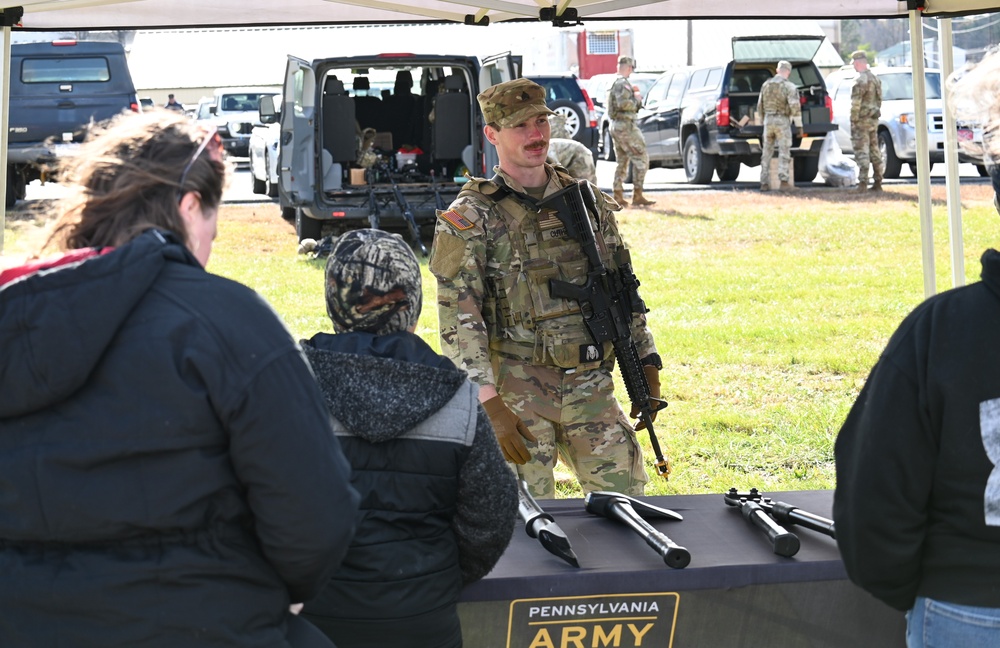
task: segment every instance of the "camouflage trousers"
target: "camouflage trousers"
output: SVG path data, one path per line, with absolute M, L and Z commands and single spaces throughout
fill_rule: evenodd
M 792 142 L 791 129 L 791 120 L 788 116 L 767 114 L 764 119 L 763 134 L 761 146 L 761 163 L 760 182 L 762 186 L 769 185 L 770 173 L 769 169 L 775 145 L 778 149 L 778 177 L 780 182 L 786 182 L 790 181 L 791 147 Z
M 549 143 L 548 159 L 549 163 L 563 166 L 569 174 L 578 179 L 585 179 L 596 186 L 597 182 L 596 166 L 591 151 L 583 144 L 572 139 L 552 138 Z
M 634 119 L 616 119 L 611 122 L 611 131 L 617 163 L 614 175 L 613 186 L 614 191 L 623 190 L 623 185 L 628 172 L 629 164 L 632 164 L 632 183 L 634 188 L 643 188 L 644 180 L 648 167 L 648 156 L 644 139 L 636 124 Z
M 859 120 L 851 123 L 851 139 L 855 160 L 859 168 L 859 185 L 867 186 L 869 166 L 872 168 L 874 181 L 880 184 L 883 178 L 884 168 L 884 162 L 881 156 L 877 132 L 877 120 Z
M 498 391 L 507 405 L 522 420 L 537 439 L 537 443 L 525 442 L 532 458 L 524 465 L 509 464 L 519 477 L 525 480 L 533 496 L 548 499 L 555 498 L 554 467 L 559 456 L 569 466 L 584 491 L 609 490 L 640 497 L 648 480 L 634 429 L 613 394 L 614 388 L 611 371 L 601 368 L 568 373 L 561 369 L 527 364 L 514 359 L 494 358 Z

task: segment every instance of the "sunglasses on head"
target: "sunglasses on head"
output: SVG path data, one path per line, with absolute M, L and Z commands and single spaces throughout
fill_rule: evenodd
M 205 136 L 200 144 L 184 168 L 180 178 L 179 201 L 185 192 L 184 187 L 187 176 L 196 160 L 207 150 L 211 159 L 218 162 L 222 162 L 223 152 L 223 145 L 221 137 L 215 127 L 205 128 Z

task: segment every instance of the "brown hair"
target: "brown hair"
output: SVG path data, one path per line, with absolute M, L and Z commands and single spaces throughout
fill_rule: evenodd
M 191 160 L 209 133 L 186 116 L 163 109 L 153 109 L 140 113 L 123 113 L 91 129 L 76 155 L 61 164 L 59 170 L 59 181 L 70 186 L 70 193 L 53 205 L 58 219 L 44 247 L 59 250 L 123 245 L 148 229 L 155 228 L 173 232 L 187 245 L 186 229 L 178 209 L 180 197 L 187 192 L 199 192 L 202 205 L 208 209 L 218 209 L 227 177 L 227 165 L 213 159 L 208 151 L 202 151 L 195 160 Z M 181 178 L 188 163 L 192 164 L 181 187 Z

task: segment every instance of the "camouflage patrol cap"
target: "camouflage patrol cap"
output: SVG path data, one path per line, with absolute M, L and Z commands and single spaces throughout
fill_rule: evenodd
M 407 330 L 417 322 L 422 306 L 422 292 L 420 268 L 414 253 L 399 235 L 373 229 L 361 229 L 345 233 L 336 240 L 326 263 L 326 298 L 327 310 L 336 332 L 361 331 L 380 335 Z
M 634 58 L 626 56 L 620 56 L 618 59 L 618 64 L 619 66 L 623 65 L 627 65 L 634 68 L 636 64 Z
M 477 98 L 486 123 L 495 124 L 503 128 L 513 127 L 537 115 L 544 114 L 548 115 L 556 114 L 546 106 L 546 89 L 529 79 L 519 78 L 492 86 L 479 94 Z
M 867 53 L 862 50 L 855 50 L 851 55 L 851 59 L 854 60 L 863 59 L 867 61 Z

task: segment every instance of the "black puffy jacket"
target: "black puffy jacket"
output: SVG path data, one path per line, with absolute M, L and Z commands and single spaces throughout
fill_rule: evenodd
M 349 468 L 330 427 L 329 413 L 302 353 L 272 310 L 251 289 L 206 272 L 184 247 L 167 235 L 151 231 L 108 254 L 21 278 L 0 288 L 0 572 L 0 646 L 80 648 L 134 645 L 170 647 L 230 646 L 274 648 L 287 645 L 288 604 L 315 596 L 340 561 L 351 539 L 358 497 L 349 484 Z

